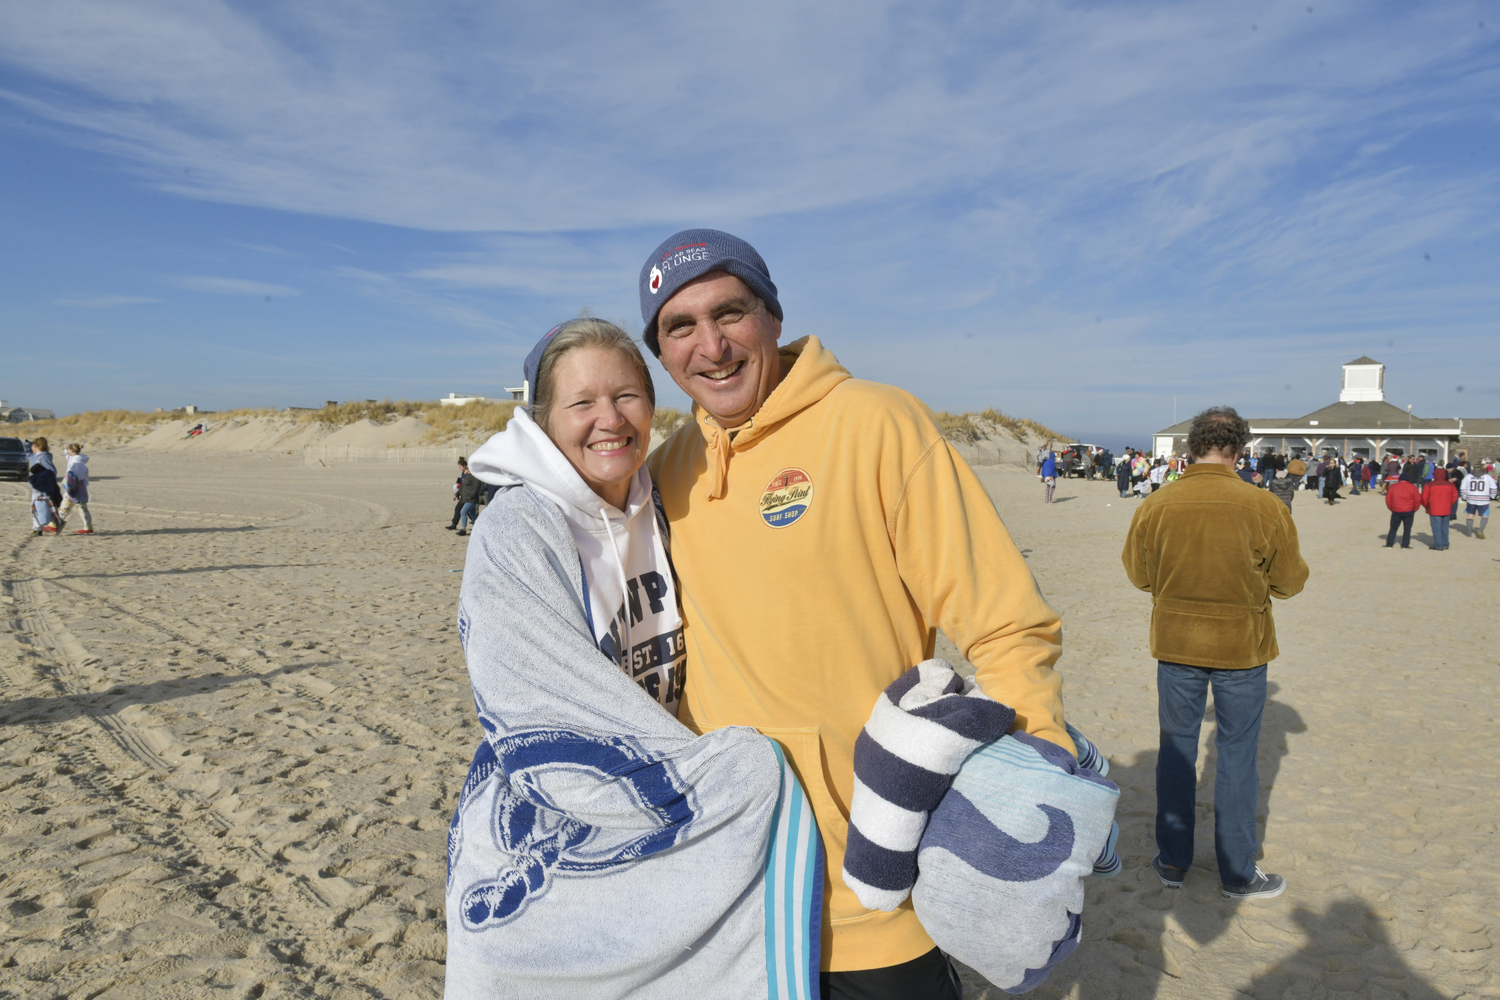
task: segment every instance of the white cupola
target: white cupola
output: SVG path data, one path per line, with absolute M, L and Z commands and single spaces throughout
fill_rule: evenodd
M 1361 402 L 1384 402 L 1384 365 L 1367 356 L 1363 356 L 1343 365 L 1343 379 L 1339 400 L 1346 403 Z

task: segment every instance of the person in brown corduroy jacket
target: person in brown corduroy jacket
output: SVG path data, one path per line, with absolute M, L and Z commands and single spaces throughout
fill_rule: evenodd
M 1230 898 L 1271 897 L 1285 891 L 1285 878 L 1263 873 L 1254 862 L 1259 849 L 1256 827 L 1258 779 L 1255 765 L 1268 661 L 1278 656 L 1270 598 L 1290 598 L 1301 591 L 1309 575 L 1288 505 L 1235 475 L 1236 458 L 1250 436 L 1247 422 L 1228 407 L 1208 409 L 1194 418 L 1187 445 L 1196 460 L 1174 484 L 1144 499 L 1134 515 L 1121 558 L 1130 581 L 1153 596 L 1150 647 L 1158 662 L 1160 746 L 1157 769 L 1157 856 L 1151 863 L 1161 881 L 1170 888 L 1181 887 L 1192 861 L 1198 735 L 1210 685 L 1214 692 L 1218 759 L 1215 798 L 1215 838 L 1222 893 Z

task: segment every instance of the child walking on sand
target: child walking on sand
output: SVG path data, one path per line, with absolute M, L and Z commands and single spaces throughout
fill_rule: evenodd
M 64 487 L 64 498 L 58 510 L 60 522 L 65 521 L 71 511 L 75 506 L 82 511 L 83 525 L 75 534 L 93 534 L 91 514 L 88 507 L 89 495 L 88 489 L 89 483 L 88 456 L 82 454 L 81 444 L 74 443 L 67 446 L 67 460 Z
M 32 453 L 28 459 L 28 479 L 32 489 L 31 509 L 34 535 L 61 531 L 63 523 L 56 509 L 61 500 L 54 464 L 46 437 L 38 437 L 30 443 Z

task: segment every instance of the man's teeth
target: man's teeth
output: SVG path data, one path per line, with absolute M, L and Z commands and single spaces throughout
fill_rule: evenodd
M 589 450 L 597 452 L 610 452 L 623 449 L 628 446 L 628 440 L 624 439 L 596 443 L 588 446 Z
M 744 362 L 742 360 L 722 369 L 703 373 L 705 377 L 714 380 L 722 380 L 737 372 Z

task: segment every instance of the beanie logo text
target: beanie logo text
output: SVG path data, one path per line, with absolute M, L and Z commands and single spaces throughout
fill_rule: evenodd
M 669 272 L 674 268 L 695 262 L 711 260 L 707 245 L 700 243 L 686 245 L 675 248 L 662 256 L 658 264 L 651 269 L 649 288 L 653 295 L 659 291 L 664 279 L 664 271 Z
M 763 519 L 770 527 L 781 528 L 793 524 L 805 514 L 813 499 L 813 482 L 805 471 L 797 468 L 789 468 L 778 473 L 770 482 L 762 493 L 759 503 L 760 513 Z

